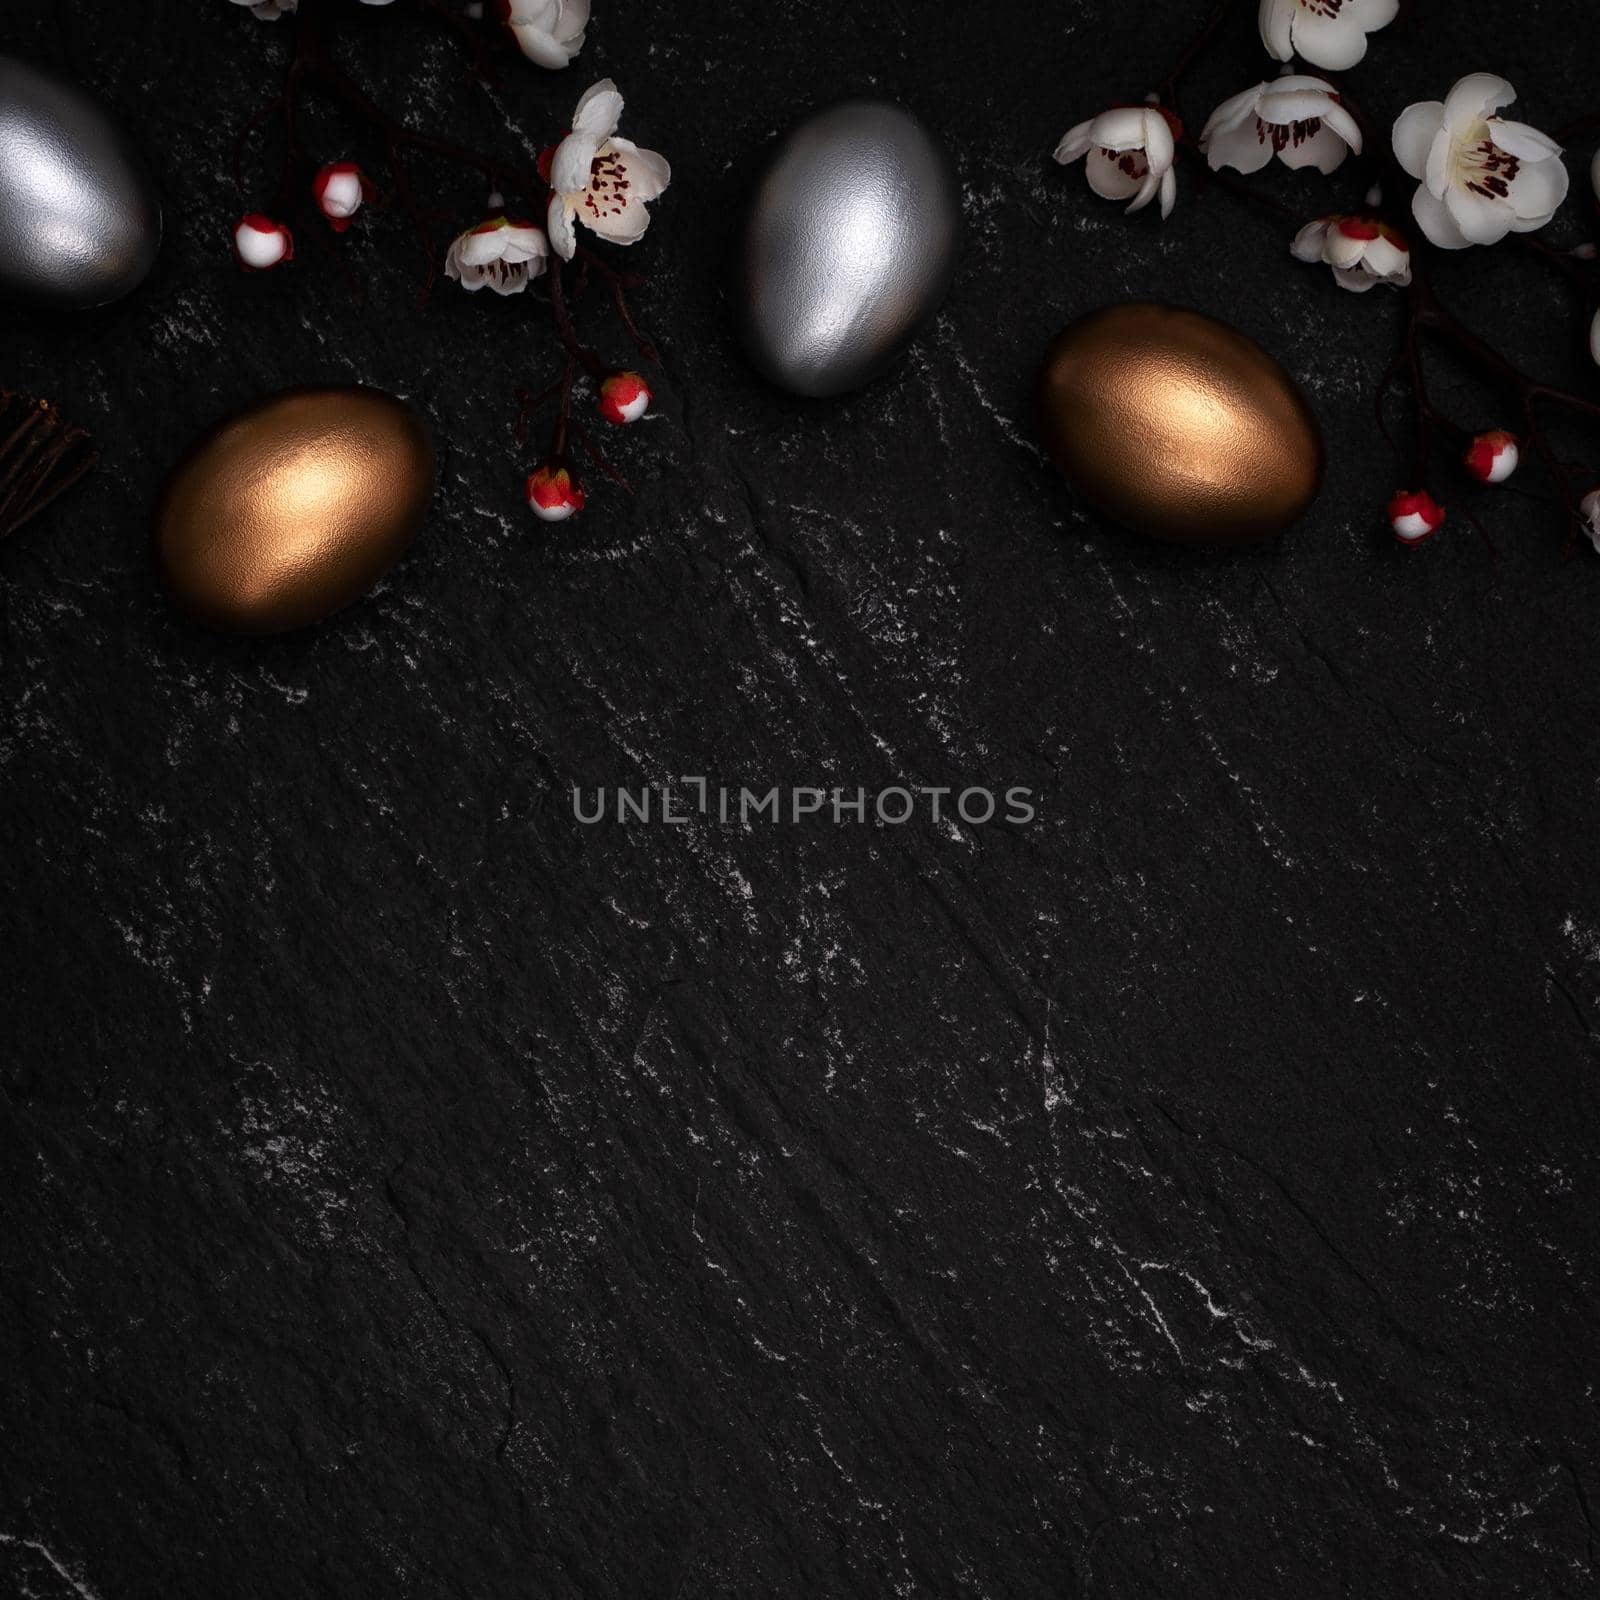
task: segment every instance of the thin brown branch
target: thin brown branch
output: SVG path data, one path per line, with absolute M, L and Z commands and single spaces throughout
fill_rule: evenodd
M 1236 0 L 1219 0 L 1206 22 L 1171 68 L 1158 91 L 1160 103 L 1175 110 L 1177 91 L 1183 78 L 1198 58 L 1211 43 Z
M 98 458 L 84 429 L 64 420 L 51 403 L 0 389 L 0 538 L 16 530 L 74 485 L 93 468 Z

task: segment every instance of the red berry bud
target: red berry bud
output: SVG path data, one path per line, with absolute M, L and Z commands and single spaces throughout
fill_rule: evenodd
M 1504 483 L 1516 470 L 1520 461 L 1520 447 L 1516 437 L 1502 429 L 1479 435 L 1472 443 L 1465 457 L 1465 466 L 1470 475 L 1482 482 L 1489 484 Z
M 240 264 L 247 271 L 266 271 L 294 258 L 293 235 L 287 227 L 268 216 L 258 213 L 245 215 L 236 225 L 233 232 L 234 251 Z
M 564 466 L 546 463 L 529 476 L 526 486 L 526 495 L 530 507 L 541 520 L 553 522 L 566 520 L 584 508 L 586 497 L 581 485 Z
M 1433 536 L 1446 519 L 1446 513 L 1426 491 L 1398 492 L 1389 503 L 1388 515 L 1396 540 L 1407 545 L 1420 544 Z
M 615 372 L 605 379 L 600 386 L 599 409 L 607 421 L 620 426 L 634 422 L 645 414 L 653 398 L 651 390 L 637 371 Z
M 349 227 L 353 218 L 370 194 L 370 185 L 359 167 L 350 162 L 339 162 L 324 167 L 313 182 L 313 194 L 319 208 L 336 232 L 343 232 Z

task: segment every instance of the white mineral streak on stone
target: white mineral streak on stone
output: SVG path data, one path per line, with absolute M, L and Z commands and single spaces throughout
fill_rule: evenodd
M 66 1583 L 80 1600 L 101 1600 L 98 1592 L 78 1577 L 41 1541 L 27 1537 L 0 1533 L 0 1547 L 13 1547 L 29 1550 L 40 1557 L 62 1581 Z
M 976 369 L 962 348 L 947 315 L 941 314 L 934 322 L 943 344 L 950 352 L 973 397 L 1009 441 L 1036 459 L 1043 460 L 1043 452 L 1022 430 L 1017 421 L 1000 409 L 987 392 Z

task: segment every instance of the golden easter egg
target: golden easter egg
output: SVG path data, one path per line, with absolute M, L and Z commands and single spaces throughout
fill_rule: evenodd
M 1277 361 L 1239 331 L 1200 313 L 1158 304 L 1136 303 L 1103 308 L 1072 324 L 1052 342 L 1039 377 L 1038 402 L 1044 444 L 1058 467 L 1089 507 L 1132 530 L 1168 542 L 1236 546 L 1263 541 L 1283 531 L 1306 511 L 1320 487 L 1323 453 L 1319 427 L 1302 393 Z
M 193 618 L 216 628 L 246 634 L 274 634 L 318 621 L 361 597 L 399 559 L 421 526 L 434 489 L 435 457 L 430 437 L 416 412 L 395 397 L 366 387 L 331 387 L 282 393 L 250 406 L 218 425 L 192 448 L 170 477 L 159 509 L 155 537 L 157 567 L 175 603 Z

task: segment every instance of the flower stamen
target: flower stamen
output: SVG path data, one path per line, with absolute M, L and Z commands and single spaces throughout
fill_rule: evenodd
M 1521 170 L 1522 164 L 1518 157 L 1500 149 L 1487 137 L 1457 155 L 1456 172 L 1463 187 L 1486 198 L 1506 199 Z

